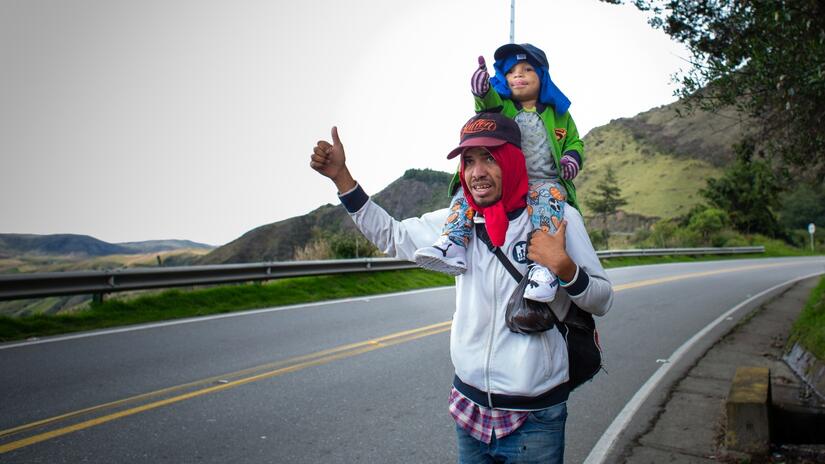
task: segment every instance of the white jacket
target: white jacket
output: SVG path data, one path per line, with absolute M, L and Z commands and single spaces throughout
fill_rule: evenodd
M 504 319 L 507 301 L 518 284 L 482 241 L 474 236 L 468 247 L 466 259 L 468 270 L 456 278 L 456 305 L 451 332 L 451 356 L 457 378 L 456 387 L 466 396 L 480 404 L 501 409 L 542 409 L 566 399 L 567 390 L 561 387 L 568 379 L 568 361 L 565 339 L 555 328 L 539 334 L 528 335 L 513 333 L 506 327 Z M 387 255 L 412 261 L 415 251 L 419 248 L 432 245 L 441 233 L 448 211 L 444 209 L 425 214 L 421 217 L 398 221 L 369 199 L 359 186 L 340 197 L 360 231 Z M 604 315 L 612 305 L 613 289 L 587 235 L 580 212 L 565 205 L 564 217 L 568 222 L 566 232 L 566 251 L 578 268 L 574 281 L 561 287 L 550 306 L 562 319 L 573 301 L 582 309 L 598 316 Z M 510 220 L 504 245 L 500 248 L 522 274 L 527 273 L 526 238 L 532 227 L 528 214 L 523 210 L 518 216 Z M 557 393 L 547 401 L 532 401 L 553 391 Z M 488 401 L 479 401 L 479 393 Z

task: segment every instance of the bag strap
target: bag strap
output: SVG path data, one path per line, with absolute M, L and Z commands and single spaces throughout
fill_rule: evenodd
M 500 248 L 493 245 L 487 231 L 484 223 L 476 223 L 475 226 L 476 235 L 501 262 L 518 284 L 524 277 L 515 267 L 512 263 L 501 250 Z M 556 320 L 556 325 L 559 331 L 563 333 L 562 328 L 567 329 L 564 322 Z M 569 310 L 568 315 L 573 311 L 581 311 L 571 300 L 571 306 Z M 534 303 L 545 306 L 547 311 L 552 311 L 548 303 Z
M 487 231 L 484 223 L 476 223 L 475 226 L 476 235 L 499 260 L 510 274 L 516 281 L 518 284 L 525 277 L 519 272 L 508 258 L 504 254 L 499 247 L 493 245 Z

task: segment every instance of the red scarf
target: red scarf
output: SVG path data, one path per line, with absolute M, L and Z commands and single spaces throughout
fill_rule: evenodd
M 484 216 L 486 228 L 493 245 L 500 246 L 504 244 L 506 233 L 509 223 L 507 213 L 526 206 L 525 198 L 528 191 L 528 180 L 523 152 L 515 146 L 509 143 L 503 145 L 489 148 L 489 150 L 501 169 L 502 173 L 502 192 L 501 199 L 492 205 L 482 208 L 475 204 L 464 176 L 464 165 L 463 160 L 460 166 L 460 179 L 465 198 L 473 209 Z

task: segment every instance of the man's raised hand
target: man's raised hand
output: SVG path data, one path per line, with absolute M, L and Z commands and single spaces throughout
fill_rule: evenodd
M 340 192 L 346 192 L 355 186 L 355 182 L 352 178 L 347 168 L 346 163 L 345 151 L 338 134 L 337 127 L 333 126 L 331 132 L 332 144 L 324 140 L 318 141 L 311 156 L 310 167 L 318 172 L 334 181 Z

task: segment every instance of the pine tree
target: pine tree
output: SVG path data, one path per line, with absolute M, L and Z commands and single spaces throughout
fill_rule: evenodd
M 589 209 L 602 218 L 604 239 L 607 245 L 609 242 L 609 232 L 607 220 L 608 216 L 616 214 L 619 208 L 627 204 L 627 201 L 621 197 L 621 191 L 612 166 L 608 165 L 604 179 L 597 185 L 595 194 L 590 198 L 584 201 Z

